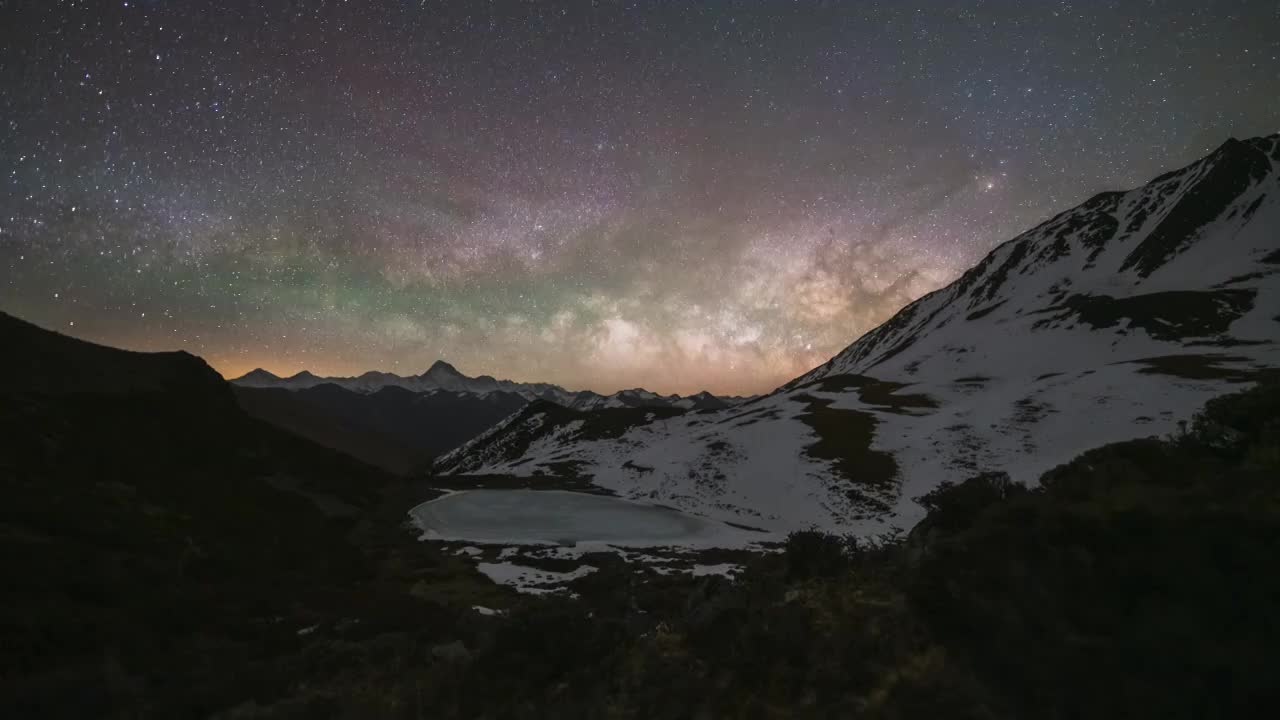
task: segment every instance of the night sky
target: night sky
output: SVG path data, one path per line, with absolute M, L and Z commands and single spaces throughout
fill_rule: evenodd
M 637 2 L 557 3 L 132 0 L 113 2 L 32 1 L 0 3 L 0 309 L 79 337 L 138 350 L 187 349 L 230 377 L 260 366 L 277 373 L 357 374 L 370 369 L 417 374 L 441 357 L 465 372 L 609 391 L 638 385 L 661 391 L 760 392 L 825 360 L 911 300 L 953 279 L 998 243 L 1101 190 L 1134 186 L 1204 154 L 1226 139 L 1280 131 L 1280 2 L 1255 2 Z

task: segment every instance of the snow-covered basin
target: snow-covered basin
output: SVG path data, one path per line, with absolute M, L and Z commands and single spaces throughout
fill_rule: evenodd
M 744 529 L 668 508 L 607 496 L 568 491 L 567 490 L 471 490 L 452 493 L 414 507 L 409 513 L 426 538 L 496 544 L 602 544 L 618 546 L 740 547 L 773 539 L 769 534 Z

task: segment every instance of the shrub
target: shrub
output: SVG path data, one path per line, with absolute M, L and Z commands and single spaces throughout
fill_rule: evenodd
M 942 482 L 937 488 L 916 499 L 928 512 L 927 522 L 920 524 L 928 528 L 949 531 L 960 530 L 972 524 L 985 509 L 995 504 L 1026 493 L 1026 488 L 1012 481 L 1006 473 L 983 473 L 958 484 L 948 481 Z
M 847 570 L 850 564 L 851 539 L 829 534 L 814 530 L 792 532 L 788 535 L 784 547 L 784 555 L 787 569 L 786 576 L 791 580 L 831 577 Z

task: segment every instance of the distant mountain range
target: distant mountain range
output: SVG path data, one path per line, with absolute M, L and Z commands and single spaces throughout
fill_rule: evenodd
M 625 390 L 608 396 L 588 391 L 570 391 L 548 383 L 519 383 L 487 376 L 467 377 L 447 362 L 437 361 L 421 375 L 404 377 L 390 373 L 371 371 L 356 377 L 320 377 L 305 370 L 285 379 L 259 368 L 231 381 L 241 405 L 251 414 L 327 447 L 337 449 L 379 467 L 401 474 L 428 470 L 433 459 L 467 441 L 531 402 L 548 403 L 580 411 L 622 408 L 653 408 L 687 410 L 724 409 L 747 398 L 721 398 L 704 392 L 689 396 L 661 395 L 642 389 Z
M 590 391 L 569 391 L 557 385 L 545 383 L 524 383 L 496 379 L 488 375 L 473 377 L 465 376 L 449 363 L 438 360 L 423 374 L 406 377 L 384 372 L 370 371 L 356 377 L 319 377 L 305 370 L 284 379 L 260 368 L 232 380 L 233 384 L 242 387 L 300 390 L 330 384 L 356 393 L 375 393 L 386 388 L 398 388 L 417 393 L 445 391 L 483 396 L 493 393 L 505 393 L 521 397 L 526 401 L 542 400 L 579 410 L 628 407 L 671 407 L 685 409 L 721 409 L 749 399 L 735 396 L 718 397 L 704 391 L 690 396 L 662 395 L 638 388 L 625 390 L 609 395 L 603 395 Z
M 1280 135 L 1242 141 L 1230 140 L 1208 156 L 1130 191 L 1103 193 L 1008 241 L 950 285 L 919 299 L 829 361 L 769 394 L 722 410 L 679 414 L 625 411 L 575 412 L 536 402 L 435 463 L 436 473 L 578 476 L 629 497 L 669 504 L 694 513 L 778 529 L 816 526 L 865 534 L 912 526 L 924 513 L 915 499 L 944 481 L 1000 470 L 1025 483 L 1092 446 L 1171 431 L 1207 401 L 1280 368 Z

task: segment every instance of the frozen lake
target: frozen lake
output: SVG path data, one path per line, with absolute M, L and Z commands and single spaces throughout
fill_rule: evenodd
M 736 546 L 762 539 L 762 535 L 674 510 L 612 497 L 565 491 L 507 490 L 471 490 L 450 494 L 415 507 L 409 512 L 415 523 L 430 537 L 486 543 L 532 544 L 549 543 L 600 543 L 633 545 Z

